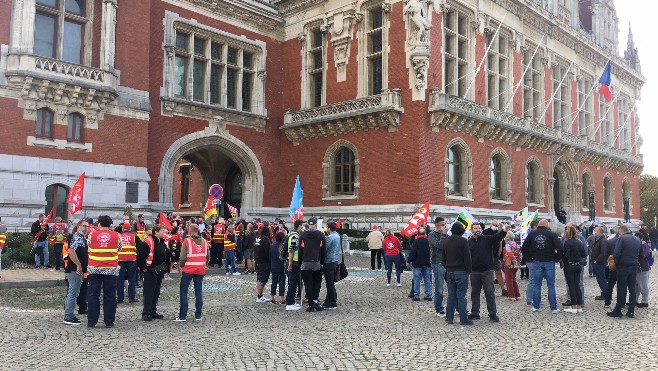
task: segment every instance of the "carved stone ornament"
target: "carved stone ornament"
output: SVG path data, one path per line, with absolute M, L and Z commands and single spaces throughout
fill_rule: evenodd
M 385 13 L 390 13 L 392 10 L 392 4 L 386 2 L 382 4 L 382 8 Z
M 267 71 L 263 70 L 261 70 L 257 72 L 257 76 L 260 81 L 265 80 L 267 76 Z
M 416 79 L 415 86 L 416 90 L 424 90 L 426 86 L 427 78 L 427 74 L 429 58 L 420 57 L 422 58 L 416 58 L 412 60 L 413 68 L 415 72 Z
M 305 33 L 304 32 L 300 32 L 297 36 L 297 37 L 300 42 L 300 43 L 304 43 L 307 37 Z
M 447 0 L 433 0 L 433 7 L 434 11 L 439 12 L 447 12 L 450 8 L 450 4 L 447 3 Z
M 349 60 L 350 52 L 350 46 L 352 38 L 353 26 L 356 20 L 357 14 L 354 9 L 348 9 L 348 10 L 336 12 L 333 16 L 328 18 L 327 22 L 328 24 L 327 28 L 331 35 L 331 40 L 334 51 L 334 60 L 337 71 L 337 82 L 341 82 L 346 80 L 346 66 Z
M 429 39 L 427 36 L 427 32 L 433 27 L 428 17 L 428 12 L 426 8 L 427 5 L 419 0 L 406 0 L 403 12 L 408 18 L 410 27 L 409 44 L 414 45 L 429 44 Z

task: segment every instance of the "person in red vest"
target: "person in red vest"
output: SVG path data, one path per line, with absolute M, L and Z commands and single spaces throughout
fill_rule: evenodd
M 88 277 L 88 327 L 92 328 L 96 326 L 100 315 L 100 293 L 102 288 L 103 294 L 103 304 L 104 324 L 109 328 L 114 326 L 116 311 L 117 300 L 116 296 L 117 288 L 117 279 L 120 269 L 118 263 L 118 254 L 122 247 L 122 243 L 120 234 L 109 229 L 112 224 L 112 219 L 107 215 L 101 215 L 98 219 L 99 226 L 98 230 L 91 233 L 89 238 Z
M 63 222 L 61 217 L 57 216 L 54 223 L 49 232 L 51 240 L 53 244 L 53 248 L 55 259 L 55 270 L 59 271 L 62 264 L 63 263 L 62 258 L 63 255 L 62 250 L 63 246 L 66 241 L 68 233 L 68 228 L 67 224 Z
M 152 229 L 152 235 L 148 237 L 138 250 L 137 263 L 144 276 L 143 289 L 143 304 L 142 319 L 145 321 L 151 321 L 154 319 L 164 319 L 163 315 L 157 313 L 157 306 L 164 274 L 168 272 L 170 258 L 169 253 L 164 237 L 166 229 L 157 223 Z
M 119 253 L 119 261 L 120 271 L 117 280 L 117 303 L 122 304 L 124 301 L 124 281 L 128 280 L 128 296 L 130 304 L 138 301 L 136 297 L 137 266 L 136 264 L 137 250 L 136 245 L 141 242 L 137 236 L 132 233 L 132 225 L 128 222 L 124 222 L 121 226 L 122 231 L 121 235 L 122 249 Z
M 190 283 L 194 281 L 195 299 L 195 320 L 199 321 L 203 320 L 202 313 L 203 299 L 202 292 L 203 278 L 206 272 L 206 268 L 209 253 L 208 244 L 199 234 L 199 226 L 196 224 L 190 224 L 188 231 L 188 237 L 183 240 L 178 270 L 181 274 L 180 291 L 180 308 L 178 317 L 175 318 L 174 322 L 186 322 L 188 307 L 188 294 Z
M 228 229 L 224 236 L 224 250 L 226 253 L 226 262 L 225 267 L 227 276 L 230 274 L 235 275 L 240 275 L 241 273 L 236 271 L 236 260 L 235 251 L 237 246 L 236 244 L 235 227 L 233 224 L 229 224 Z
M 213 268 L 216 263 L 221 269 L 222 265 L 222 260 L 224 249 L 224 236 L 226 232 L 224 220 L 221 216 L 216 222 L 212 224 L 211 230 L 211 256 L 209 265 Z

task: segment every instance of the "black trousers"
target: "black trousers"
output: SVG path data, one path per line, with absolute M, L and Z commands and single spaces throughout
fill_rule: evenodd
M 222 263 L 223 253 L 224 248 L 223 244 L 215 243 L 211 243 L 210 259 L 209 264 L 210 265 L 218 264 L 220 268 L 222 267 Z
M 143 293 L 143 298 L 144 302 L 142 315 L 155 315 L 157 312 L 157 305 L 160 293 L 163 275 L 156 276 L 149 271 L 144 272 Z
M 608 283 L 607 290 L 605 294 L 605 300 L 604 305 L 608 306 L 611 305 L 612 295 L 615 286 L 617 282 L 617 276 L 616 271 L 608 270 L 608 279 L 607 277 Z
M 337 306 L 337 294 L 335 286 L 335 282 L 336 270 L 338 266 L 338 262 L 334 262 L 330 263 L 325 263 L 322 268 L 325 281 L 326 289 L 326 297 L 323 303 L 324 306 L 333 307 Z
M 306 298 L 309 302 L 309 306 L 313 305 L 313 303 L 317 303 L 319 295 L 322 282 L 322 270 L 312 271 L 314 270 L 302 270 L 301 273 L 302 278 L 305 288 Z
M 371 269 L 375 271 L 375 260 L 377 260 L 377 269 L 382 269 L 383 251 L 383 249 L 372 249 L 374 250 L 370 250 L 371 254 Z

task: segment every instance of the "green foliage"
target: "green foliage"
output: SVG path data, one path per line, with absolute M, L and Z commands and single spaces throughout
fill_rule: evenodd
M 19 233 L 13 232 L 7 234 L 7 240 L 4 248 L 5 252 L 2 256 L 2 267 L 3 269 L 11 267 L 15 263 L 21 262 L 32 265 L 34 264 L 34 256 L 32 253 L 32 236 L 28 233 Z
M 640 176 L 640 219 L 649 226 L 654 226 L 654 217 L 658 215 L 658 177 L 644 174 Z
M 133 209 L 131 205 L 127 205 L 124 209 L 124 211 L 123 215 L 125 216 L 129 216 L 131 222 L 135 221 L 134 220 L 133 215 Z
M 366 238 L 370 231 L 368 230 L 347 229 L 337 229 L 337 231 L 341 236 L 345 234 L 349 237 L 358 238 Z
M 369 249 L 367 240 L 353 240 L 355 241 L 350 241 L 350 248 L 351 250 L 355 250 L 368 251 Z

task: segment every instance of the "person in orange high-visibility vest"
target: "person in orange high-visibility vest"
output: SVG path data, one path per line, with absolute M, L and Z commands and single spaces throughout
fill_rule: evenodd
M 157 223 L 151 230 L 152 235 L 147 237 L 144 244 L 138 249 L 137 260 L 138 267 L 143 273 L 144 278 L 142 295 L 143 301 L 142 319 L 145 321 L 151 321 L 154 319 L 164 319 L 163 315 L 157 313 L 157 305 L 160 293 L 163 277 L 169 270 L 170 255 L 165 240 L 165 228 Z
M 147 235 L 145 220 L 144 214 L 140 214 L 139 213 L 137 221 L 133 224 L 135 224 L 133 230 L 138 238 L 143 242 L 146 239 Z
M 237 245 L 236 246 L 235 227 L 233 224 L 229 224 L 228 229 L 224 236 L 224 250 L 226 254 L 225 261 L 225 266 L 226 274 L 240 275 L 241 273 L 236 271 L 236 259 L 235 252 Z
M 98 219 L 99 226 L 97 231 L 91 233 L 89 239 L 88 284 L 88 327 L 94 328 L 99 320 L 100 312 L 100 296 L 101 288 L 103 291 L 103 306 L 104 322 L 107 327 L 114 327 L 116 312 L 116 293 L 117 278 L 120 270 L 118 256 L 122 246 L 122 242 L 120 234 L 109 229 L 112 224 L 112 219 L 107 215 L 101 215 Z
M 213 268 L 216 263 L 221 269 L 222 265 L 222 260 L 224 248 L 224 236 L 226 231 L 225 228 L 224 219 L 220 217 L 216 222 L 211 225 L 211 254 L 210 261 L 209 265 Z
M 207 241 L 199 236 L 199 228 L 197 224 L 191 224 L 188 228 L 188 236 L 183 241 L 178 271 L 182 272 L 180 286 L 180 308 L 178 317 L 173 321 L 178 322 L 185 322 L 188 310 L 188 294 L 190 283 L 194 281 L 195 297 L 195 320 L 202 321 L 202 313 L 203 299 L 202 294 L 203 276 L 205 275 L 209 252 Z
M 120 270 L 117 279 L 117 303 L 122 304 L 124 301 L 124 281 L 128 280 L 128 298 L 130 303 L 137 302 L 136 293 L 137 269 L 137 246 L 139 239 L 136 235 L 132 233 L 132 225 L 128 222 L 124 222 L 121 226 L 122 232 L 121 234 L 122 248 L 119 254 L 119 262 Z
M 62 259 L 63 253 L 62 251 L 63 245 L 66 241 L 66 237 L 68 234 L 68 228 L 67 224 L 63 222 L 61 217 L 57 216 L 55 219 L 55 223 L 50 227 L 49 234 L 49 242 L 53 244 L 53 248 L 55 260 L 55 270 L 59 271 L 62 264 Z

